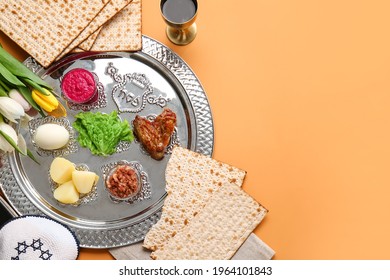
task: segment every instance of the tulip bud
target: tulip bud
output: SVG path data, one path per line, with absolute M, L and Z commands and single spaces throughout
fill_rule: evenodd
M 25 113 L 23 107 L 19 103 L 12 99 L 8 97 L 2 97 L 4 96 L 0 97 L 0 114 L 2 115 L 10 121 L 16 123 L 16 119 L 20 119 L 21 117 L 25 115 Z
M 18 90 L 14 89 L 11 89 L 8 94 L 10 98 L 14 100 L 20 104 L 23 108 L 25 112 L 29 111 L 31 108 L 32 107 L 26 100 Z
M 35 102 L 44 110 L 47 112 L 50 112 L 56 109 L 59 105 L 59 103 L 55 96 L 50 92 L 46 90 L 46 92 L 45 93 L 49 95 L 42 94 L 41 92 L 40 92 L 34 89 L 32 92 L 32 97 Z
M 7 135 L 16 143 L 18 142 L 18 137 L 16 131 L 9 125 L 5 123 L 0 123 L 0 130 Z M 1 135 L 0 136 L 0 150 L 2 150 L 6 152 L 10 152 L 14 151 L 14 147 Z

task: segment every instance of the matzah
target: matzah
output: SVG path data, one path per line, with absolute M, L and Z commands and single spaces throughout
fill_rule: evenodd
M 48 67 L 63 50 L 76 38 L 101 10 L 104 6 L 104 1 L 100 0 L 55 0 L 51 1 L 47 0 L 0 0 L 0 29 L 8 36 L 40 63 L 43 67 Z
M 98 36 L 98 35 L 103 27 L 102 25 L 101 27 L 100 27 L 78 46 L 81 49 L 85 51 L 89 51 L 94 43 Z
M 246 174 L 246 172 L 237 168 L 184 148 L 176 146 L 173 150 L 167 165 L 166 174 L 166 186 L 167 196 L 164 202 L 161 218 L 150 230 L 145 237 L 143 246 L 148 249 L 153 250 L 163 247 L 165 243 L 177 233 L 197 215 L 214 192 L 223 185 L 241 187 Z
M 100 27 L 108 21 L 131 2 L 131 0 L 103 0 L 109 3 L 99 12 L 99 13 L 88 25 L 72 42 L 55 60 L 58 60 L 71 51 L 91 35 Z
M 84 52 L 84 50 L 80 48 L 77 47 L 75 48 L 70 52 L 73 53 L 79 53 Z
M 116 15 L 106 24 L 103 26 L 90 50 L 91 51 L 134 51 L 142 49 L 141 17 L 141 0 L 134 0 Z
M 180 231 L 161 248 L 151 254 L 152 259 L 170 259 L 183 260 L 187 259 L 208 260 L 223 260 L 230 259 L 250 234 L 261 221 L 268 211 L 258 203 L 238 186 L 229 185 L 225 185 L 216 190 L 199 214 L 195 217 Z

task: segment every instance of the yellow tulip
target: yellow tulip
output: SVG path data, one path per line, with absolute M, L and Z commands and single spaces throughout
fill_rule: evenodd
M 59 103 L 57 99 L 52 93 L 47 90 L 46 89 L 46 94 L 48 94 L 49 95 L 45 95 L 38 91 L 34 89 L 33 91 L 32 89 L 32 97 L 35 102 L 44 110 L 47 112 L 51 112 L 56 109 L 59 105 Z

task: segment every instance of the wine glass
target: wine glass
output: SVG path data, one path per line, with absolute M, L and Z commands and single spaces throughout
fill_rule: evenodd
M 197 15 L 198 8 L 198 4 L 197 0 L 160 0 L 160 6 L 161 14 L 163 18 L 167 25 L 166 30 L 166 34 L 169 40 L 173 43 L 177 45 L 187 45 L 195 39 L 197 32 L 197 27 L 195 22 Z

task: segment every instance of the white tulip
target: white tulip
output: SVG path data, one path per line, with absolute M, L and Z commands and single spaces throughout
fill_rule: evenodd
M 8 94 L 10 98 L 14 100 L 20 104 L 23 108 L 25 112 L 29 111 L 31 109 L 31 105 L 30 105 L 19 91 L 15 89 L 11 89 Z
M 18 137 L 16 131 L 9 125 L 5 123 L 0 123 L 0 130 L 7 135 L 16 143 L 18 143 Z M 8 142 L 1 134 L 0 136 L 0 150 L 2 150 L 6 152 L 10 152 L 14 151 L 14 147 L 10 144 Z
M 1 96 L 0 99 L 0 114 L 2 115 L 10 121 L 16 123 L 16 119 L 20 119 L 21 117 L 25 115 L 25 113 L 23 107 L 19 103 L 12 99 L 8 97 L 5 97 Z

